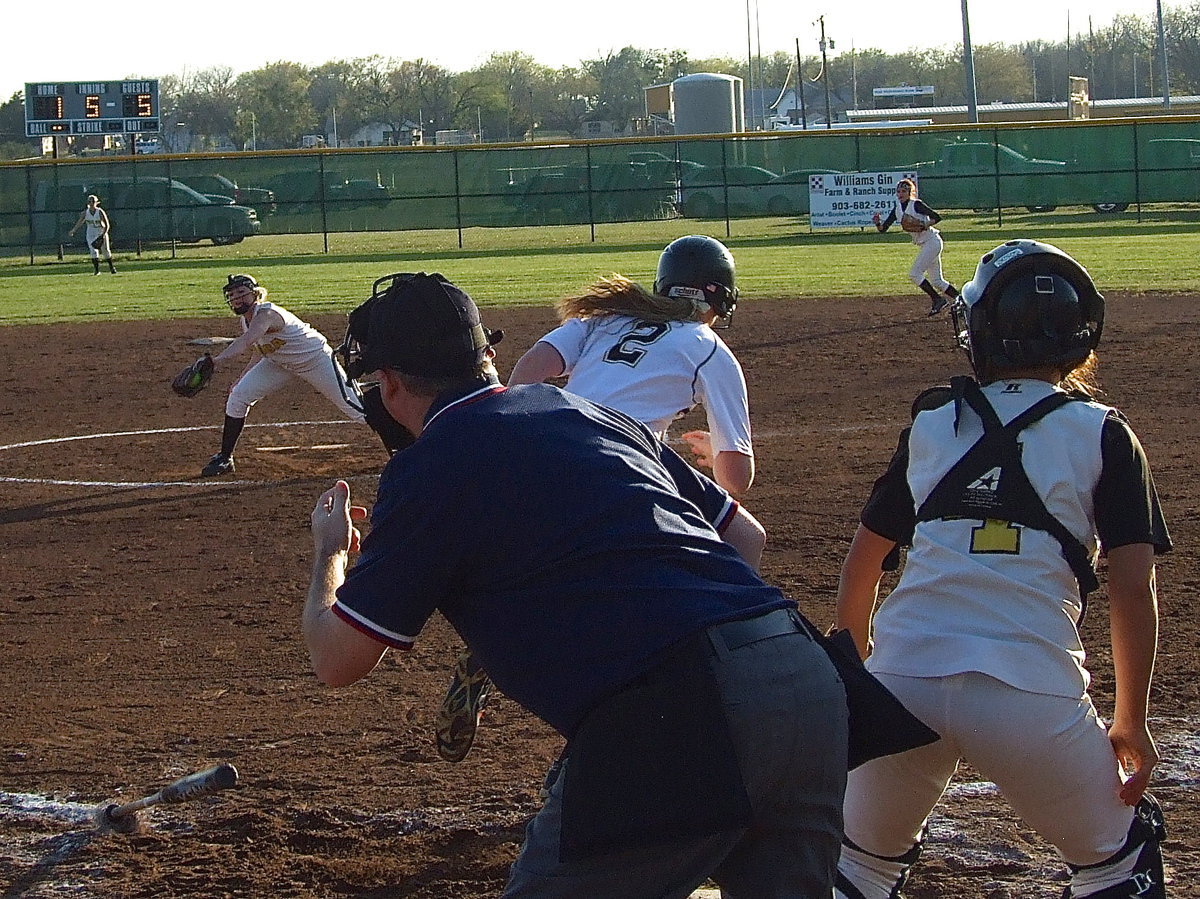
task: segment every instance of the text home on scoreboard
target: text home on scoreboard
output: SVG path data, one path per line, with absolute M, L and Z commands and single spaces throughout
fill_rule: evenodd
M 27 137 L 117 134 L 159 132 L 159 80 L 124 80 L 119 81 L 62 82 L 54 83 L 25 83 L 25 132 Z

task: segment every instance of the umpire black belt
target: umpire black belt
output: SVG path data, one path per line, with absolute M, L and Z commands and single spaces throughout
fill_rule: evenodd
M 732 651 L 755 642 L 792 633 L 807 633 L 797 613 L 790 609 L 778 609 L 752 618 L 735 620 L 711 626 L 705 630 L 714 645 Z

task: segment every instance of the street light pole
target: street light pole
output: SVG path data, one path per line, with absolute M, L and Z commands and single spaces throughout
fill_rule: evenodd
M 963 37 L 963 52 L 965 76 L 965 90 L 967 102 L 968 122 L 975 123 L 979 122 L 978 114 L 976 84 L 970 35 L 968 9 L 968 0 L 961 0 L 961 6 Z
M 1163 103 L 1164 109 L 1170 109 L 1170 91 L 1169 84 L 1167 52 L 1161 0 L 1156 0 L 1157 20 L 1157 32 L 1161 69 L 1161 80 L 1163 95 Z

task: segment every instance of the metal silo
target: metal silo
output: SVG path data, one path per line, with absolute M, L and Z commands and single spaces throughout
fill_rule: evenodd
M 672 82 L 675 128 L 676 135 L 717 134 L 745 131 L 742 88 L 742 79 L 729 75 L 709 73 L 698 73 L 681 77 Z

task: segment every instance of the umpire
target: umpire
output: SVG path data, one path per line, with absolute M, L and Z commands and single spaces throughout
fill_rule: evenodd
M 352 567 L 347 556 L 361 547 L 347 485 L 342 480 L 321 496 L 312 514 L 315 560 L 302 626 L 315 674 L 329 686 L 346 686 L 369 674 L 388 648 L 409 649 L 435 609 L 453 625 L 503 692 L 567 738 L 564 763 L 512 869 L 503 897 L 685 897 L 711 877 L 728 897 L 829 897 L 838 856 L 847 761 L 847 709 L 844 689 L 829 658 L 802 626 L 793 603 L 755 574 L 766 532 L 750 514 L 635 420 L 545 384 L 505 388 L 491 365 L 497 333 L 485 329 L 472 299 L 440 275 L 397 275 L 351 316 L 346 346 L 352 374 L 376 372 L 387 411 L 418 439 L 393 457 L 382 473 L 369 532 Z

